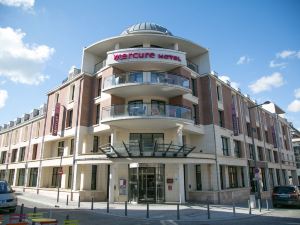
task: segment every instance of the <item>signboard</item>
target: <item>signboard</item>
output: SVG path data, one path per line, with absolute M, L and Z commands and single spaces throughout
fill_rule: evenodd
M 174 182 L 173 178 L 167 178 L 167 182 L 168 184 L 172 184 Z
M 127 184 L 126 179 L 120 179 L 119 182 L 119 195 L 126 195 L 127 193 L 126 192 L 126 188 Z
M 234 136 L 238 136 L 239 135 L 238 122 L 236 114 L 236 111 L 234 103 L 232 103 L 232 118 L 233 130 Z
M 187 64 L 186 60 L 186 56 L 184 52 L 177 51 L 170 49 L 147 48 L 132 48 L 128 49 L 122 49 L 108 52 L 107 55 L 108 53 L 106 64 L 108 65 L 129 62 L 151 62 L 168 63 L 186 66 Z
M 53 136 L 57 136 L 58 128 L 59 119 L 60 109 L 60 103 L 56 103 L 55 108 L 55 110 L 53 120 L 53 127 L 52 134 Z

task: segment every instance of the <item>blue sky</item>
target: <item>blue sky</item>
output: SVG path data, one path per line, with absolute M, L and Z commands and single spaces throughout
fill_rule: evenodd
M 15 119 L 46 102 L 46 93 L 60 83 L 67 76 L 69 69 L 74 65 L 80 69 L 83 48 L 99 40 L 120 34 L 123 30 L 132 25 L 141 22 L 153 22 L 168 28 L 174 35 L 186 38 L 209 49 L 212 69 L 225 79 L 229 79 L 245 93 L 260 102 L 267 100 L 273 101 L 286 111 L 287 118 L 299 129 L 300 127 L 300 1 L 294 0 L 264 0 L 242 1 L 233 0 L 223 1 L 192 1 L 160 0 L 144 1 L 140 0 L 122 1 L 91 1 L 25 0 L 0 0 L 0 125 Z

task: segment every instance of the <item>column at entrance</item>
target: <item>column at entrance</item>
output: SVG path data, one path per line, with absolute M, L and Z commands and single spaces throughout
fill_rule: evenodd
M 110 167 L 109 182 L 109 201 L 110 203 L 114 203 L 114 199 L 116 183 L 115 181 L 116 179 L 116 175 L 117 165 L 112 164 Z
M 184 184 L 185 186 L 184 181 L 184 166 L 183 164 L 179 164 L 178 167 L 178 176 L 179 192 L 179 202 L 181 203 L 185 203 L 185 189 Z

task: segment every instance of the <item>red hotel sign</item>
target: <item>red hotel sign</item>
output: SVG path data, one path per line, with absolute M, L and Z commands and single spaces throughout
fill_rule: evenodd
M 181 62 L 181 61 L 180 57 L 175 55 L 169 54 L 160 54 L 152 52 L 141 52 L 143 53 L 137 52 L 132 52 L 130 53 L 118 53 L 114 54 L 114 60 L 117 61 L 132 59 L 148 59 L 146 58 L 153 59 L 163 59 L 168 60 Z
M 53 127 L 52 134 L 53 136 L 57 136 L 58 128 L 59 119 L 60 109 L 60 103 L 56 103 L 55 108 L 54 116 L 53 121 Z

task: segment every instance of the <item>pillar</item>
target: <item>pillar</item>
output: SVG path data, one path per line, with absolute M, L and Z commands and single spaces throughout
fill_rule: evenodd
M 183 164 L 179 164 L 178 166 L 179 172 L 178 170 L 178 175 L 179 191 L 179 202 L 181 203 L 185 203 L 185 191 L 184 184 L 185 186 L 184 181 L 184 166 Z
M 110 203 L 114 203 L 114 199 L 115 187 L 116 183 L 115 185 L 116 175 L 116 169 L 117 171 L 116 165 L 112 165 L 110 166 L 109 183 L 109 201 Z
M 177 133 L 177 144 L 180 146 L 184 145 L 183 144 L 183 139 L 182 138 L 183 134 L 182 130 L 182 126 L 180 126 L 179 128 L 178 126 Z

